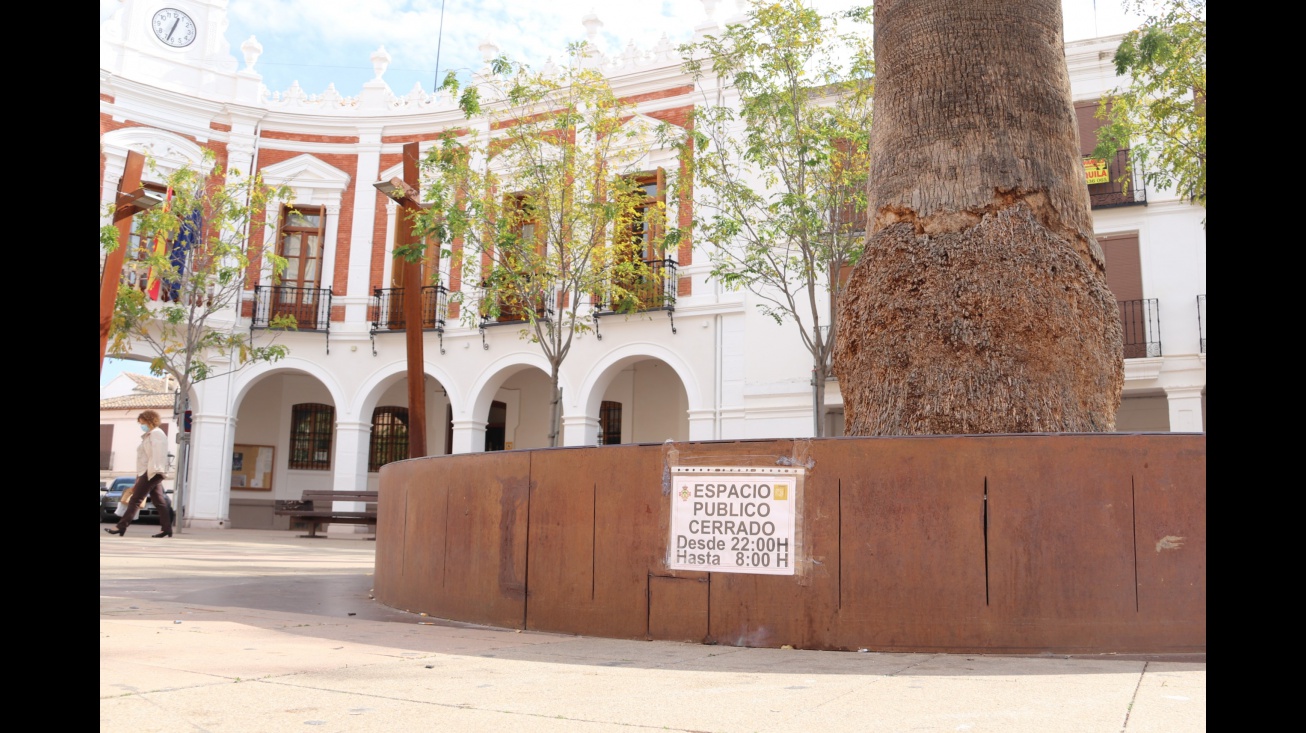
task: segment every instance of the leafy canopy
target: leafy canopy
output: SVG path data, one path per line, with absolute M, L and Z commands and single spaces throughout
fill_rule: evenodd
M 799 0 L 753 1 L 742 23 L 729 25 L 722 34 L 681 47 L 688 59 L 686 68 L 697 80 L 706 102 L 695 110 L 692 131 L 680 144 L 693 163 L 694 236 L 707 245 L 713 276 L 729 288 L 745 288 L 759 297 L 761 310 L 780 324 L 792 320 L 811 355 L 819 383 L 827 376 L 836 332 L 833 304 L 841 289 L 843 271 L 857 262 L 864 243 L 869 140 L 874 68 L 869 27 L 871 8 L 865 7 L 826 15 Z
M 592 312 L 608 310 L 630 313 L 649 307 L 648 294 L 656 291 L 661 270 L 650 268 L 647 259 L 660 257 L 676 239 L 665 232 L 665 201 L 650 202 L 643 184 L 656 173 L 648 158 L 656 135 L 651 122 L 635 114 L 633 104 L 617 97 L 605 76 L 589 60 L 590 48 L 576 43 L 568 66 L 545 73 L 501 58 L 494 60 L 475 86 L 463 89 L 453 74 L 444 83 L 472 122 L 467 129 L 447 130 L 424 158 L 422 196 L 431 206 L 416 218 L 415 233 L 461 253 L 462 282 L 477 283 L 475 308 L 461 308 L 464 322 L 520 322 L 522 336 L 537 344 L 553 368 L 555 391 L 554 439 L 557 432 L 557 372 L 570 350 L 574 335 L 592 330 Z M 399 253 L 410 258 L 421 256 L 416 250 Z
M 1166 0 L 1158 4 L 1144 0 L 1127 0 L 1125 7 L 1146 16 L 1141 27 L 1125 35 L 1114 56 L 1117 74 L 1129 77 L 1129 85 L 1103 97 L 1096 115 L 1106 122 L 1099 130 L 1094 157 L 1109 158 L 1118 150 L 1132 148 L 1132 165 L 1148 185 L 1174 189 L 1179 195 L 1205 208 L 1206 204 L 1206 0 Z
M 134 216 L 132 250 L 125 253 L 124 275 L 117 295 L 107 351 L 118 358 L 148 357 L 153 375 L 172 374 L 185 392 L 193 384 L 215 375 L 214 369 L 235 362 L 237 366 L 283 358 L 287 352 L 285 345 L 256 345 L 248 333 L 234 327 L 250 266 L 261 259 L 270 263 L 274 279 L 278 277 L 286 262 L 264 245 L 262 219 L 269 205 L 290 199 L 289 188 L 265 186 L 260 178 L 215 164 L 216 154 L 206 148 L 200 167 L 184 166 L 170 174 L 159 174 L 155 160 L 147 159 L 147 169 L 157 173 L 169 190 L 166 202 Z M 118 247 L 118 228 L 111 223 L 100 226 L 101 247 L 109 253 Z M 293 328 L 293 321 L 274 320 L 273 328 Z M 111 221 L 112 206 L 102 214 Z

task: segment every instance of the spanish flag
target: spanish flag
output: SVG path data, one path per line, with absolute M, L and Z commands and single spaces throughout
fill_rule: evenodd
M 161 292 L 161 281 L 155 267 L 150 267 L 145 289 L 145 293 L 150 300 L 158 300 Z M 167 242 L 162 235 L 156 235 L 152 255 L 159 258 L 167 252 Z M 167 212 L 170 208 L 173 191 L 170 185 L 167 190 L 162 211 Z

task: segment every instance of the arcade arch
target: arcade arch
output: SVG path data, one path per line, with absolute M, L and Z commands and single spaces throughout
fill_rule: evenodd
M 548 363 L 541 355 L 522 353 L 506 357 L 490 367 L 472 388 L 470 410 L 454 410 L 455 435 L 453 453 L 478 452 L 501 446 L 506 449 L 549 447 L 549 425 L 551 413 L 551 388 Z M 559 382 L 565 400 L 571 389 L 563 375 Z M 560 438 L 558 445 L 566 444 Z
M 568 421 L 574 425 L 583 425 L 584 434 L 579 441 L 586 446 L 613 443 L 648 443 L 690 439 L 689 414 L 695 405 L 697 393 L 692 376 L 685 364 L 669 353 L 636 345 L 614 352 L 596 366 L 583 388 L 583 418 Z

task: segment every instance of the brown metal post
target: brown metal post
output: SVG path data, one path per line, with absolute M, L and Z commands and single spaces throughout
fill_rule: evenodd
M 402 268 L 404 295 L 403 301 L 407 355 L 408 406 L 409 410 L 408 441 L 410 459 L 427 456 L 423 327 L 422 310 L 422 261 L 410 262 L 401 257 L 395 257 L 395 265 Z M 403 179 L 411 188 L 420 190 L 420 176 L 418 168 L 419 143 L 413 142 L 405 144 L 403 151 Z M 396 243 L 414 244 L 410 217 L 420 211 L 419 202 L 409 199 L 402 204 L 396 235 Z
M 145 156 L 135 151 L 128 151 L 125 168 L 117 190 L 113 220 L 118 229 L 118 247 L 107 256 L 102 277 L 100 296 L 100 371 L 102 371 L 106 353 L 119 284 L 126 252 L 129 247 L 133 215 L 143 209 L 131 203 L 132 198 L 124 192 L 134 192 L 140 189 Z

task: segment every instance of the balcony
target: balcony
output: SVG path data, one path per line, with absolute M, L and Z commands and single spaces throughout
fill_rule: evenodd
M 1207 321 L 1206 310 L 1206 304 L 1207 296 L 1203 294 L 1197 296 L 1198 312 L 1198 322 L 1200 346 L 1200 353 L 1206 354 L 1207 350 L 1207 338 L 1206 325 Z
M 370 333 L 373 356 L 377 355 L 375 338 L 378 333 L 395 332 L 406 332 L 406 322 L 404 308 L 404 288 L 376 288 L 374 292 L 369 310 L 371 324 Z M 442 285 L 421 286 L 421 319 L 423 331 L 433 331 L 440 335 L 440 354 L 445 353 L 443 346 L 443 337 L 448 309 L 448 290 Z
M 1125 175 L 1128 167 L 1130 150 L 1120 150 L 1108 161 L 1107 174 L 1108 178 L 1107 182 L 1087 184 L 1092 209 L 1102 209 L 1126 206 L 1143 205 L 1147 203 L 1146 190 L 1138 171 L 1134 171 L 1127 186 L 1120 182 L 1120 178 Z
M 404 288 L 378 289 L 374 289 L 371 307 L 371 334 L 396 331 L 404 331 L 406 326 L 404 310 Z M 440 285 L 421 286 L 421 330 L 443 332 L 447 316 L 448 302 L 448 290 Z
M 595 294 L 595 313 L 600 316 L 624 312 L 637 312 L 659 310 L 673 311 L 677 292 L 677 261 L 670 259 L 643 260 L 643 265 L 647 268 L 648 274 L 634 282 L 624 283 L 619 295 L 615 290 L 605 293 Z
M 1159 326 L 1158 303 L 1157 299 L 1143 299 L 1139 300 L 1117 301 L 1123 329 L 1123 355 L 1125 359 L 1157 357 L 1162 356 Z
M 504 296 L 490 296 L 487 300 L 494 302 L 498 307 L 493 309 L 486 307 L 482 308 L 481 329 L 496 325 L 519 324 L 529 322 L 529 312 L 526 304 L 517 299 Z M 533 310 L 537 321 L 548 321 L 553 319 L 556 313 L 553 303 L 556 299 L 547 294 L 535 297 L 536 302 Z M 497 315 L 491 315 L 491 310 L 497 311 Z
M 594 294 L 594 321 L 597 339 L 602 340 L 602 334 L 598 332 L 599 317 L 623 313 L 645 312 L 665 310 L 670 318 L 672 334 L 677 332 L 674 322 L 674 314 L 678 283 L 677 270 L 678 263 L 671 259 L 654 259 L 642 261 L 648 273 L 632 282 L 621 284 L 620 293 L 615 286 L 609 292 Z
M 283 316 L 290 316 L 295 322 L 294 330 L 324 333 L 327 340 L 327 353 L 329 354 L 329 333 L 332 293 L 331 288 L 309 288 L 294 286 L 261 286 L 254 287 L 254 304 L 251 322 L 251 336 L 255 329 L 272 329 L 272 321 Z
M 310 288 L 294 286 L 260 286 L 254 288 L 254 310 L 251 329 L 270 328 L 272 320 L 284 316 L 294 318 L 296 331 L 325 331 L 329 329 L 332 294 L 331 288 Z

